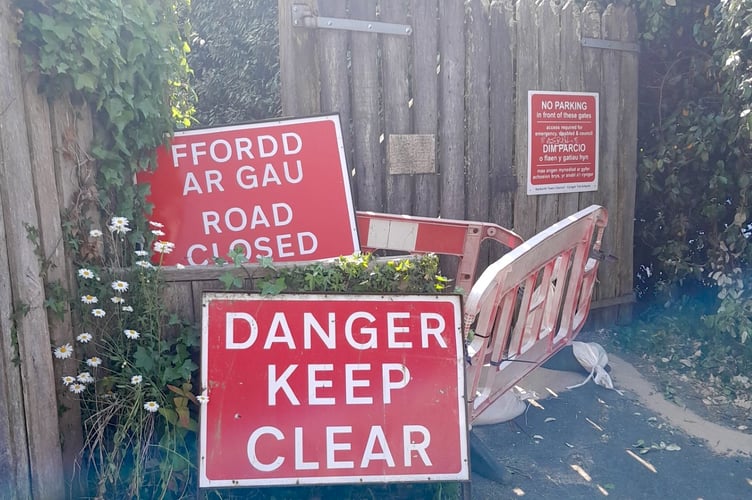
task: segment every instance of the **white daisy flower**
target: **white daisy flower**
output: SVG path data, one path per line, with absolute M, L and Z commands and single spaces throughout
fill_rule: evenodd
M 93 339 L 93 337 L 90 333 L 86 332 L 79 334 L 76 338 L 77 341 L 81 343 L 87 343 Z
M 130 285 L 126 282 L 121 280 L 116 280 L 111 283 L 111 285 L 112 289 L 119 293 L 121 293 L 127 291 Z
M 73 348 L 69 342 L 63 345 L 58 347 L 54 350 L 54 356 L 58 359 L 65 359 L 70 358 L 73 354 Z
M 112 303 L 117 304 L 124 303 L 125 301 L 125 299 L 121 297 L 117 296 L 115 296 L 110 299 Z
M 95 229 L 93 229 L 89 231 L 89 236 L 95 238 L 101 237 L 103 234 L 101 230 Z
M 93 271 L 87 268 L 82 268 L 78 270 L 78 276 L 85 279 L 90 279 L 94 278 L 95 275 Z
M 91 367 L 95 367 L 95 368 L 102 364 L 102 359 L 98 357 L 94 356 L 86 360 L 86 364 Z
M 65 386 L 69 386 L 71 384 L 76 382 L 76 378 L 72 376 L 68 375 L 62 377 L 62 382 Z
M 124 234 L 130 231 L 128 218 L 123 217 L 113 217 L 110 222 L 108 226 L 109 232 L 115 233 Z
M 140 384 L 142 382 L 143 378 L 141 375 L 135 375 L 131 377 L 130 382 L 131 384 L 136 385 Z
M 164 254 L 168 254 L 172 252 L 175 246 L 175 244 L 171 242 L 159 240 L 159 241 L 154 242 L 153 247 L 154 251 L 158 253 Z
M 158 403 L 154 401 L 149 401 L 143 404 L 144 409 L 152 413 L 158 411 L 159 407 L 160 407 Z
M 75 383 L 68 386 L 70 391 L 76 394 L 80 394 L 84 391 L 86 386 L 83 384 L 77 383 Z
M 94 377 L 88 372 L 81 372 L 77 377 L 78 382 L 85 384 L 94 382 Z
M 151 230 L 151 233 L 156 236 L 165 236 L 166 233 L 164 231 L 157 229 L 153 230 Z
M 138 331 L 131 329 L 127 329 L 123 332 L 127 338 L 132 339 L 138 339 L 140 337 L 140 333 Z
M 125 312 L 133 312 L 133 310 L 134 310 L 132 306 L 124 306 L 120 309 Z
M 95 296 L 89 295 L 85 295 L 81 297 L 81 301 L 86 304 L 93 304 L 98 303 L 98 298 Z
M 165 225 L 156 221 L 149 221 L 149 224 L 153 227 L 159 228 L 163 228 L 164 226 Z
M 106 311 L 102 309 L 98 308 L 92 310 L 92 314 L 96 317 L 98 317 L 100 318 L 105 316 L 106 315 Z
M 135 264 L 136 265 L 143 268 L 149 269 L 154 267 L 150 262 L 143 260 L 138 260 L 140 261 L 136 261 Z
M 136 256 L 143 257 L 148 256 L 148 252 L 144 250 L 136 250 L 134 252 Z
M 209 402 L 209 397 L 203 394 L 196 397 L 196 398 L 200 404 L 205 404 Z

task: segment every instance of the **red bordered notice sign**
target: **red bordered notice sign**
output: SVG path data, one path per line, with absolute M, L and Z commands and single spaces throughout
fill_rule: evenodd
M 574 92 L 528 91 L 528 171 L 527 194 L 532 195 L 593 191 L 598 189 L 599 128 L 598 93 Z
M 359 251 L 354 212 L 338 114 L 323 116 L 181 131 L 176 132 L 171 142 L 158 150 L 156 170 L 140 173 L 137 178 L 138 183 L 150 183 L 150 195 L 146 198 L 154 207 L 152 219 L 164 224 L 166 233 L 162 238 L 175 244 L 174 252 L 164 255 L 163 264 L 209 264 L 216 257 L 225 258 L 230 250 L 240 247 L 252 263 L 260 257 L 269 257 L 276 262 L 318 260 L 353 254 Z
M 460 297 L 445 295 L 295 295 L 263 296 L 251 294 L 207 293 L 203 297 L 202 384 L 209 401 L 202 405 L 200 432 L 200 487 L 454 480 L 468 480 L 469 473 Z

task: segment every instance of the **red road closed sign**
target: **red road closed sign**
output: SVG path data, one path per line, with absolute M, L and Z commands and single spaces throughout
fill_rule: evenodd
M 258 257 L 270 257 L 276 262 L 318 260 L 352 254 L 359 251 L 354 212 L 338 114 L 324 116 L 203 129 L 192 129 L 176 132 L 171 142 L 158 150 L 156 170 L 138 174 L 138 183 L 150 183 L 150 194 L 146 199 L 155 207 L 151 218 L 164 224 L 166 234 L 160 238 L 176 243 L 174 252 L 164 255 L 163 264 L 206 264 L 238 247 L 242 249 L 249 260 L 255 262 Z
M 598 142 L 599 136 L 598 93 L 572 92 L 528 91 L 528 172 L 527 195 L 593 191 L 598 189 Z
M 467 480 L 469 476 L 461 316 L 459 296 L 351 295 L 294 295 L 264 296 L 248 294 L 206 293 L 203 300 L 202 383 L 208 398 L 201 411 L 200 454 L 200 486 L 207 487 L 446 480 Z

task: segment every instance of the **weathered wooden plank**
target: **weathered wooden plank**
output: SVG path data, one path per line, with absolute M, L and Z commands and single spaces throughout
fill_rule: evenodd
M 358 203 L 357 208 L 361 210 L 385 211 L 385 177 L 381 139 L 383 131 L 380 116 L 380 91 L 377 35 L 372 33 L 352 32 L 351 37 L 352 71 L 352 110 L 354 155 L 352 167 L 355 171 L 355 181 Z M 351 16 L 356 19 L 375 20 L 377 3 L 367 0 L 352 0 L 350 7 Z
M 528 91 L 539 89 L 538 74 L 539 67 L 537 57 L 539 49 L 538 42 L 538 29 L 536 25 L 535 3 L 530 1 L 517 2 L 516 19 L 516 36 L 517 40 L 516 49 L 517 72 L 515 85 L 516 103 L 515 163 L 516 167 L 517 183 L 514 205 L 514 224 L 513 229 L 525 239 L 536 233 L 536 227 L 537 201 L 536 196 L 528 196 L 526 192 L 528 169 Z
M 639 58 L 637 53 L 623 51 L 621 55 L 621 69 L 620 78 L 621 86 L 620 109 L 619 174 L 617 207 L 618 245 L 618 283 L 616 291 L 617 297 L 631 293 L 633 289 L 633 256 L 634 220 L 637 174 L 637 122 L 638 76 Z M 636 14 L 633 7 L 628 7 L 623 13 L 620 34 L 621 41 L 633 43 L 637 41 L 638 32 Z M 631 322 L 631 303 L 620 305 L 617 321 L 621 323 Z
M 382 35 L 382 65 L 382 78 L 384 93 L 384 128 L 387 142 L 390 134 L 405 134 L 411 131 L 411 119 L 409 105 L 409 78 L 408 71 L 410 59 L 410 49 L 409 38 L 405 36 Z M 386 174 L 386 206 L 387 212 L 398 214 L 411 214 L 414 182 L 412 174 Z M 384 22 L 407 24 L 408 2 L 383 2 L 381 8 L 381 17 Z
M 561 80 L 562 90 L 571 91 L 584 91 L 583 74 L 583 50 L 581 44 L 582 31 L 581 22 L 582 11 L 575 1 L 571 0 L 561 7 Z M 576 212 L 580 209 L 578 193 L 564 193 L 559 196 L 558 219 L 560 220 Z
M 198 321 L 202 316 L 202 293 L 206 291 L 224 291 L 225 287 L 220 281 L 195 281 L 191 282 L 191 286 L 193 305 L 194 316 Z M 198 327 L 202 326 L 199 322 Z M 171 292 L 175 294 L 180 292 Z
M 601 93 L 601 108 L 602 122 L 600 146 L 602 151 L 599 180 L 599 194 L 600 204 L 606 207 L 616 220 L 621 220 L 621 216 L 617 213 L 618 179 L 618 164 L 620 108 L 619 102 L 621 93 L 620 70 L 620 55 L 614 50 L 603 50 L 603 81 Z M 605 10 L 602 17 L 602 34 L 604 39 L 616 41 L 619 37 L 620 27 L 623 17 L 624 7 L 619 4 L 610 4 Z M 600 275 L 597 299 L 605 299 L 617 296 L 618 273 L 612 270 Z M 621 253 L 617 236 L 618 223 L 609 226 L 604 234 L 603 245 L 607 252 L 616 255 Z M 615 310 L 601 312 L 607 322 L 615 322 Z
M 61 498 L 65 496 L 64 479 L 58 429 L 55 383 L 50 346 L 50 339 L 44 305 L 44 289 L 34 245 L 27 236 L 26 227 L 38 225 L 39 217 L 34 201 L 30 159 L 23 100 L 22 69 L 14 34 L 15 28 L 10 3 L 5 0 L 0 2 L 0 75 L 0 100 L 3 116 L 0 122 L 0 194 L 4 215 L 5 241 L 8 250 L 8 270 L 20 361 L 21 385 L 23 394 L 32 496 L 36 498 Z M 13 432 L 24 432 L 21 428 Z
M 465 217 L 469 220 L 488 221 L 490 216 L 489 211 L 491 190 L 489 181 L 490 171 L 490 98 L 489 94 L 490 66 L 490 44 L 489 4 L 483 0 L 469 0 L 465 2 L 466 57 L 465 80 L 466 96 L 465 159 L 466 181 L 465 187 L 466 199 Z M 488 246 L 484 246 L 478 256 L 478 263 L 484 269 L 488 264 Z
M 515 171 L 513 154 L 514 150 L 515 117 L 514 76 L 514 55 L 516 48 L 516 33 L 514 29 L 514 0 L 494 0 L 490 9 L 490 72 L 489 76 L 490 110 L 490 153 L 491 161 L 489 169 L 490 191 L 489 221 L 505 227 L 513 227 L 513 200 L 517 181 Z M 491 259 L 496 260 L 502 255 L 501 249 L 494 246 L 491 251 Z
M 584 91 L 600 93 L 602 85 L 602 59 L 600 49 L 586 47 L 582 47 Z M 582 37 L 593 38 L 601 38 L 601 14 L 597 2 L 591 0 L 584 7 L 582 13 Z M 580 193 L 580 202 L 581 206 L 589 206 L 599 200 L 598 191 L 590 192 Z M 603 149 L 599 148 L 599 165 L 602 165 Z M 602 128 L 603 120 L 603 114 L 601 111 L 599 127 Z M 607 266 L 601 266 L 598 271 L 602 274 Z
M 278 0 L 280 59 L 280 85 L 282 112 L 284 116 L 302 116 L 314 114 L 320 112 L 319 66 L 315 57 L 315 32 L 311 29 L 292 26 L 292 8 L 301 1 L 293 0 Z M 308 0 L 304 3 L 312 8 L 313 13 L 317 10 L 316 0 Z
M 431 134 L 436 136 L 438 123 L 438 94 L 437 55 L 439 51 L 438 44 L 438 0 L 412 0 L 412 14 L 413 26 L 412 87 L 411 92 L 414 129 L 417 134 Z M 415 176 L 415 197 L 413 205 L 413 214 L 420 216 L 435 217 L 439 215 L 439 176 L 435 174 L 421 174 Z
M 481 0 L 467 0 L 466 5 L 465 20 L 466 36 L 466 62 L 465 77 L 466 97 L 465 101 L 466 111 L 466 216 L 468 220 L 489 221 L 489 200 L 490 196 L 489 171 L 490 133 L 489 112 L 490 106 L 488 89 L 489 83 L 489 66 L 490 58 L 488 5 Z
M 441 190 L 440 212 L 443 218 L 463 219 L 465 214 L 464 167 L 464 138 L 465 50 L 464 21 L 464 7 L 462 2 L 454 2 L 440 1 L 439 6 L 440 37 L 439 44 L 440 54 L 439 93 L 439 147 Z
M 66 256 L 60 209 L 56 180 L 49 107 L 46 98 L 37 93 L 38 79 L 37 75 L 29 75 L 24 83 L 24 99 L 27 122 L 34 193 L 36 204 L 40 214 L 39 225 L 40 248 L 47 261 L 44 278 L 47 286 L 59 286 L 72 291 L 75 286 Z M 63 464 L 66 477 L 73 477 L 77 458 L 83 444 L 83 439 L 79 399 L 62 384 L 55 384 L 58 402 L 66 410 L 60 413 L 59 424 L 62 439 Z M 62 315 L 51 315 L 49 319 L 50 335 L 52 343 L 57 346 L 67 343 L 76 344 L 69 305 L 65 303 Z M 60 380 L 63 375 L 77 372 L 78 366 L 74 358 L 59 360 L 53 365 L 55 380 Z
M 0 399 L 0 462 L 0 490 L 11 500 L 31 498 L 28 447 L 26 434 L 20 369 L 17 363 L 17 344 L 14 339 L 12 319 L 14 314 L 10 282 L 10 270 L 8 266 L 8 250 L 6 244 L 4 204 L 2 189 L 0 189 Z M 0 109 L 5 108 L 5 101 L 0 99 Z M 4 161 L 2 152 L 0 148 L 0 162 Z M 3 119 L 3 113 L 0 113 L 0 125 Z M 4 12 L 0 7 L 0 13 Z
M 562 90 L 561 84 L 561 28 L 560 24 L 561 10 L 561 3 L 557 0 L 544 0 L 539 2 L 536 12 L 536 22 L 539 33 L 539 81 L 542 90 L 557 91 Z M 560 195 L 556 194 L 536 195 L 538 203 L 538 210 L 536 216 L 536 232 L 542 231 L 559 220 L 559 210 L 558 206 Z
M 194 310 L 194 305 L 193 290 L 190 282 L 170 282 L 166 284 L 165 291 L 163 295 L 164 304 L 167 311 L 177 315 L 180 319 L 199 326 L 201 319 L 200 314 L 200 308 L 198 311 Z
M 318 37 L 320 63 L 321 93 L 321 111 L 326 113 L 333 112 L 339 112 L 345 153 L 349 173 L 353 164 L 351 114 L 351 96 L 348 73 L 348 46 L 349 36 L 348 32 L 341 30 L 319 30 Z M 320 4 L 319 8 L 321 16 L 328 17 L 342 18 L 346 17 L 346 2 L 337 2 L 327 1 Z M 356 190 L 351 177 L 351 192 L 357 205 Z

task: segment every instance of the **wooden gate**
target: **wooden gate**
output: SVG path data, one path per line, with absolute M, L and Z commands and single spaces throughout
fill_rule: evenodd
M 604 238 L 604 249 L 619 259 L 601 268 L 594 306 L 613 306 L 603 320 L 614 321 L 617 313 L 629 318 L 633 296 L 632 250 L 636 168 L 637 98 L 637 27 L 634 9 L 617 2 L 602 10 L 593 0 L 580 7 L 574 0 L 483 0 L 451 1 L 429 0 L 280 0 L 280 56 L 283 114 L 293 116 L 339 111 L 342 119 L 356 205 L 361 210 L 492 222 L 513 229 L 526 239 L 560 219 L 594 203 L 608 208 L 611 222 Z M 593 192 L 530 196 L 526 194 L 528 141 L 527 94 L 529 90 L 598 92 L 600 104 L 599 189 Z

